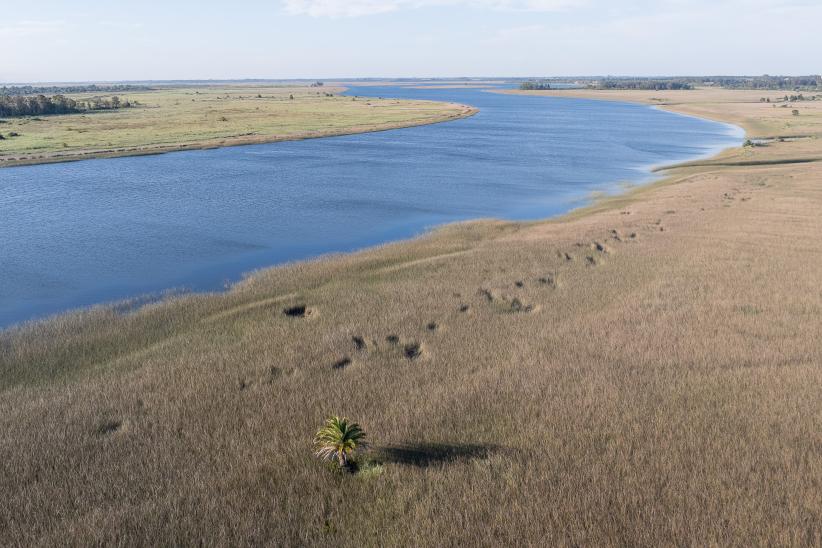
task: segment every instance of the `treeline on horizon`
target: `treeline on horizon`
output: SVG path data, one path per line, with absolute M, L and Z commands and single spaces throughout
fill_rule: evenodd
M 674 80 L 627 79 L 621 79 L 619 80 L 606 80 L 600 81 L 591 86 L 600 89 L 640 90 L 689 90 L 694 88 L 691 83 Z
M 41 94 L 33 96 L 10 96 L 0 95 L 0 117 L 38 116 L 42 115 L 67 114 L 103 110 L 114 110 L 122 108 L 128 108 L 136 104 L 126 100 L 121 100 L 117 95 L 110 98 L 93 97 L 85 100 L 76 100 L 60 95 L 49 97 Z
M 730 89 L 794 90 L 822 89 L 822 76 L 818 75 L 800 76 L 776 76 L 765 75 L 761 76 L 714 76 L 692 77 L 652 78 L 621 78 L 613 77 L 588 81 L 590 87 L 601 89 L 684 90 L 692 89 L 696 86 L 719 87 Z
M 822 88 L 822 76 L 818 75 L 798 76 L 774 76 L 765 75 L 754 77 L 728 77 L 720 76 L 699 78 L 695 83 L 705 85 L 714 85 L 728 88 L 751 89 L 782 89 L 786 90 L 803 89 L 811 89 Z
M 548 90 L 552 89 L 550 83 L 545 81 L 527 81 L 520 84 L 519 88 L 522 90 Z
M 143 85 L 120 84 L 104 85 L 90 84 L 88 85 L 41 86 L 22 85 L 18 86 L 5 86 L 0 87 L 0 96 L 52 95 L 79 93 L 116 93 L 130 91 L 147 91 L 152 89 Z

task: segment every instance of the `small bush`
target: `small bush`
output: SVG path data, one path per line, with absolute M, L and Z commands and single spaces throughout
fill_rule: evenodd
M 326 420 L 325 426 L 319 429 L 314 439 L 315 455 L 319 458 L 337 464 L 340 469 L 353 471 L 350 465 L 355 464 L 354 456 L 357 450 L 365 445 L 365 433 L 357 423 L 351 422 L 346 418 L 335 416 Z
M 358 477 L 365 479 L 381 475 L 384 471 L 384 467 L 381 463 L 369 460 L 366 459 L 358 465 L 357 476 Z

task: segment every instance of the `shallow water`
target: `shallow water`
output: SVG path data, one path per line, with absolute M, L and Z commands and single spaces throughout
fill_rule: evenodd
M 146 156 L 0 169 L 0 327 L 85 305 L 175 288 L 213 290 L 255 268 L 410 237 L 441 223 L 484 217 L 522 220 L 557 215 L 584 204 L 594 191 L 617 192 L 626 184 L 652 181 L 651 166 L 693 159 L 742 142 L 739 128 L 637 105 L 566 98 L 512 96 L 467 89 L 417 89 L 393 87 L 358 87 L 349 94 L 455 101 L 481 108 L 475 117 L 441 124 L 359 135 Z

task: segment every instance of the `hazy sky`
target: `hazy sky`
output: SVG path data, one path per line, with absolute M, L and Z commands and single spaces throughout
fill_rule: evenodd
M 822 0 L 219 0 L 141 0 L 137 2 L 78 0 L 0 1 L 0 82 L 231 78 L 324 78 L 400 76 L 537 76 L 542 75 L 805 74 L 822 72 Z

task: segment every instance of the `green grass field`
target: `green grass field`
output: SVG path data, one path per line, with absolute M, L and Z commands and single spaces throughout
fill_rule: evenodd
M 470 114 L 473 110 L 464 106 L 437 102 L 343 97 L 339 95 L 341 88 L 282 87 L 272 86 L 235 86 L 163 89 L 119 94 L 122 98 L 140 103 L 134 108 L 78 114 L 1 119 L 0 133 L 7 138 L 0 141 L 0 166 L 26 164 L 104 156 L 132 155 L 183 149 L 246 144 L 363 132 L 439 122 Z M 76 99 L 87 99 L 87 94 L 70 95 Z

